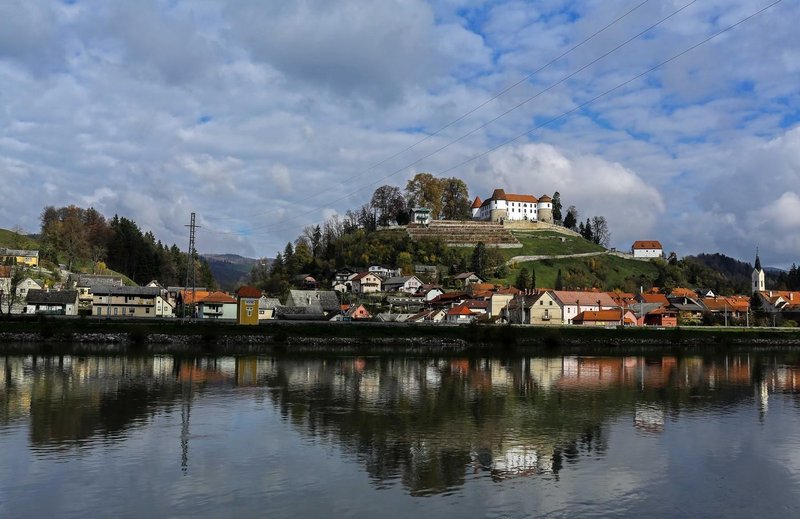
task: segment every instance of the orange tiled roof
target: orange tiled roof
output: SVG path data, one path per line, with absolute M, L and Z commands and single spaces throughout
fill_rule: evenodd
M 659 241 L 653 240 L 641 240 L 633 242 L 633 249 L 663 249 L 663 248 Z
M 262 295 L 262 291 L 255 287 L 246 285 L 239 288 L 236 293 L 239 297 L 246 298 L 260 298 Z
M 458 305 L 448 310 L 447 315 L 452 315 L 456 316 L 463 315 L 473 315 L 472 311 L 468 307 L 464 305 Z
M 476 197 L 471 207 L 473 209 L 480 208 L 482 203 L 480 197 L 476 196 Z
M 654 303 L 669 304 L 669 300 L 667 298 L 664 294 L 658 294 L 646 293 L 641 295 L 642 300 L 647 303 Z
M 687 288 L 683 288 L 679 287 L 672 290 L 670 295 L 673 297 L 693 297 L 697 296 L 693 290 Z
M 198 290 L 194 291 L 194 299 L 192 290 L 181 290 L 180 292 L 182 300 L 184 304 L 192 304 L 201 300 L 205 297 L 211 294 L 211 292 L 204 290 Z
M 198 303 L 236 303 L 236 299 L 229 295 L 223 292 L 219 291 L 215 291 L 201 298 L 200 297 L 196 298 Z

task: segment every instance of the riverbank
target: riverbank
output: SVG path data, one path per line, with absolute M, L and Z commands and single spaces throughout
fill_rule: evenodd
M 298 322 L 276 321 L 250 327 L 214 322 L 183 323 L 172 320 L 125 321 L 90 319 L 41 318 L 0 321 L 0 354 L 128 354 L 132 353 L 193 354 L 324 353 L 388 353 L 421 354 L 515 352 L 590 353 L 600 352 L 633 353 L 646 351 L 689 352 L 694 353 L 762 349 L 800 349 L 800 329 L 683 327 L 666 329 L 646 328 L 587 328 L 574 326 L 544 327 L 498 325 L 411 325 L 399 323 Z

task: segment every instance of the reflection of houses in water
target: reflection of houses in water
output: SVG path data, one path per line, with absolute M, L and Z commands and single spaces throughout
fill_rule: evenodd
M 635 405 L 634 420 L 634 426 L 638 429 L 644 430 L 650 432 L 663 432 L 664 428 L 666 413 L 664 409 L 661 405 L 649 403 L 638 403 Z
M 553 457 L 550 455 L 542 455 L 542 451 L 536 449 L 530 446 L 521 445 L 508 448 L 503 451 L 494 457 L 491 470 L 492 478 L 496 480 L 501 480 L 516 477 L 521 477 L 538 475 L 553 472 Z M 553 447 L 549 452 L 553 452 Z

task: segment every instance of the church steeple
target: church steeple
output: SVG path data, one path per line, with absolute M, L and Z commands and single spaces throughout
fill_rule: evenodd
M 752 293 L 760 292 L 765 290 L 765 274 L 763 269 L 761 265 L 759 254 L 757 249 L 754 269 L 751 276 L 751 282 Z

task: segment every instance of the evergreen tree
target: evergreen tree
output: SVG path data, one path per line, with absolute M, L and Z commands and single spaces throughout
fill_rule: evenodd
M 488 261 L 488 253 L 485 244 L 479 241 L 473 251 L 471 264 L 471 268 L 478 276 L 485 277 Z
M 554 221 L 559 222 L 562 220 L 562 205 L 560 197 L 560 192 L 556 191 L 552 199 L 552 213 Z
M 564 288 L 563 286 L 562 273 L 560 268 L 557 272 L 557 274 L 555 282 L 555 290 L 563 290 Z
M 532 265 L 531 269 L 531 273 L 530 278 L 531 279 L 530 283 L 530 287 L 531 289 L 535 289 L 537 288 L 536 275 L 534 267 Z
M 528 268 L 523 267 L 520 271 L 517 277 L 515 285 L 517 289 L 524 291 L 532 288 L 531 283 L 531 277 L 527 269 Z

